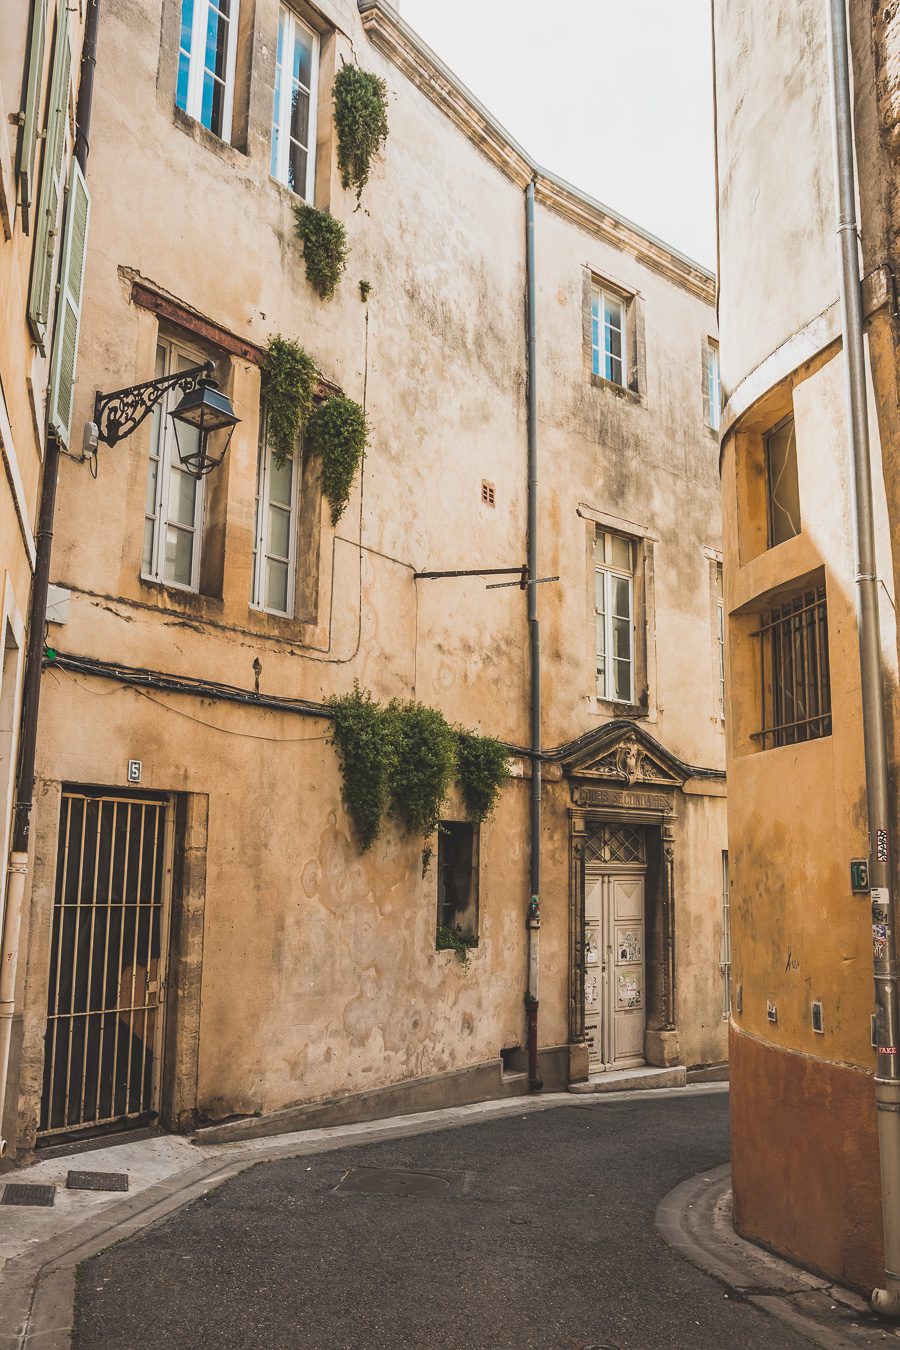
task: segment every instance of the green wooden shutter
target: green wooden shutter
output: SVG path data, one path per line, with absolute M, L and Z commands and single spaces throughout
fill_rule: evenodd
M 77 348 L 81 309 L 90 205 L 90 196 L 79 164 L 73 158 L 69 189 L 60 273 L 60 293 L 54 340 L 51 383 L 49 423 L 64 446 L 68 447 L 70 440 L 73 398 L 77 359 Z
M 35 233 L 28 306 L 28 318 L 34 336 L 42 352 L 44 351 L 51 307 L 51 288 L 57 237 L 68 109 L 69 86 L 72 58 L 66 0 L 61 0 L 58 5 L 46 133 L 41 174 L 40 192 L 35 219 Z
M 47 13 L 47 0 L 33 0 L 29 37 L 28 60 L 23 92 L 24 97 L 17 160 L 17 187 L 23 233 L 31 233 L 31 208 L 34 192 L 34 178 L 35 156 L 40 110 Z

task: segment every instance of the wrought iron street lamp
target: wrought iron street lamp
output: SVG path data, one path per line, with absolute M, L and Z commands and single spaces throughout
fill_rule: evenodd
M 96 393 L 93 424 L 89 424 L 90 441 L 94 449 L 100 442 L 112 446 L 133 433 L 167 393 L 178 389 L 182 395 L 180 403 L 169 414 L 173 419 L 179 459 L 187 471 L 199 480 L 221 464 L 238 420 L 229 397 L 218 390 L 211 361 L 190 369 L 107 394 Z

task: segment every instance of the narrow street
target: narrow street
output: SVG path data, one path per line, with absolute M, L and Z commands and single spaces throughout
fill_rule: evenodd
M 808 1343 L 670 1251 L 653 1226 L 656 1204 L 677 1182 L 728 1159 L 728 1095 L 648 1096 L 595 1110 L 574 1106 L 256 1166 L 133 1239 L 118 1244 L 84 1265 L 79 1272 L 74 1345 L 80 1350 L 256 1350 L 426 1350 L 572 1350 L 589 1347 L 648 1350 L 652 1347 L 799 1347 Z M 349 1169 L 410 1169 L 450 1174 L 436 1195 L 392 1195 L 337 1189 Z M 352 1186 L 374 1174 L 355 1173 Z

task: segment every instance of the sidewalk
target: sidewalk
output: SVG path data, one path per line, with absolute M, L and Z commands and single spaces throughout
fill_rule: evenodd
M 727 1164 L 684 1181 L 661 1200 L 656 1212 L 656 1225 L 664 1240 L 684 1257 L 732 1289 L 733 1296 L 765 1310 L 825 1350 L 853 1350 L 857 1347 L 889 1346 L 900 1343 L 900 1325 L 875 1315 L 863 1297 L 806 1271 L 741 1238 L 734 1230 L 732 1218 L 731 1168 Z
M 54 1203 L 48 1208 L 0 1204 L 0 1350 L 67 1350 L 71 1337 L 76 1268 L 80 1263 L 205 1194 L 256 1163 L 405 1138 L 512 1117 L 530 1116 L 563 1107 L 596 1112 L 628 1101 L 707 1096 L 727 1091 L 727 1085 L 712 1083 L 689 1087 L 574 1097 L 567 1093 L 541 1094 L 340 1127 L 329 1127 L 227 1144 L 199 1145 L 185 1137 L 162 1135 L 49 1158 L 0 1177 L 0 1193 L 7 1184 L 55 1186 Z M 128 1193 L 65 1190 L 69 1170 L 128 1173 Z

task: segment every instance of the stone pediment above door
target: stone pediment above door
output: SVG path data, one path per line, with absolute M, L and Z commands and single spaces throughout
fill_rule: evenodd
M 622 788 L 641 786 L 672 789 L 681 787 L 690 775 L 690 770 L 638 725 L 618 722 L 589 733 L 565 749 L 560 757 L 567 776 L 588 782 L 599 782 Z

